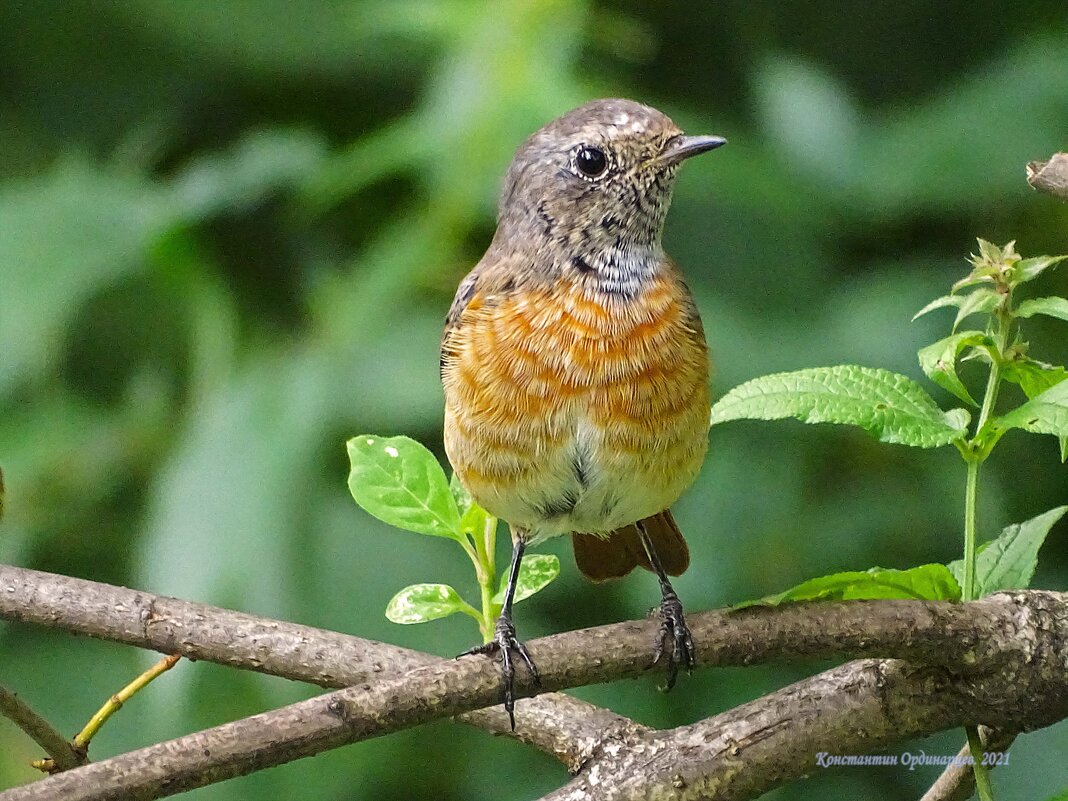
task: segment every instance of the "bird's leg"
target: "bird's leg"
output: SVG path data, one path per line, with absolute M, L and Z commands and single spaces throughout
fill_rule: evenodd
M 540 675 L 525 646 L 516 637 L 515 629 L 512 619 L 512 608 L 522 559 L 525 549 L 525 543 L 520 536 L 515 536 L 508 580 L 501 612 L 496 623 L 494 637 L 491 641 L 468 650 L 460 655 L 500 653 L 502 686 L 502 699 L 510 720 L 512 730 L 515 731 L 514 704 L 514 679 L 515 673 L 512 655 L 513 650 L 522 659 L 536 684 L 540 684 Z
M 689 673 L 696 663 L 695 648 L 691 634 L 684 618 L 682 605 L 663 568 L 654 546 L 642 522 L 638 521 L 636 525 L 643 548 L 659 580 L 662 597 L 660 608 L 661 623 L 656 640 L 653 664 L 658 664 L 666 653 L 668 676 L 665 691 L 669 690 L 675 685 L 680 665 L 685 666 Z M 670 644 L 670 648 L 665 648 L 665 642 Z

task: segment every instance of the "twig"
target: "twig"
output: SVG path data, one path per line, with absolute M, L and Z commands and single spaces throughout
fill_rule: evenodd
M 894 661 L 867 661 L 832 670 L 714 719 L 672 732 L 638 734 L 630 748 L 605 749 L 569 791 L 598 774 L 597 798 L 632 797 L 638 792 L 607 792 L 609 775 L 623 788 L 640 782 L 642 798 L 663 793 L 668 788 L 696 788 L 678 798 L 705 798 L 716 788 L 729 788 L 723 798 L 749 798 L 787 779 L 813 770 L 814 745 L 866 748 L 950 727 L 982 722 L 1016 730 L 1045 726 L 1068 716 L 1068 597 L 1059 593 L 1025 592 L 999 595 L 967 604 L 885 601 L 818 604 L 692 616 L 701 665 L 756 653 L 756 658 L 884 653 L 929 661 L 922 667 Z M 497 702 L 499 671 L 491 660 L 472 658 L 440 662 L 389 681 L 350 688 L 124 755 L 0 794 L 0 801 L 140 799 L 156 798 Z M 547 690 L 640 675 L 651 663 L 649 643 L 659 623 L 648 620 L 567 633 L 528 643 Z M 743 651 L 741 640 L 726 642 L 709 625 L 713 622 L 766 636 Z M 621 772 L 604 767 L 636 754 L 641 760 L 641 771 Z M 516 692 L 523 697 L 536 691 L 526 674 L 517 677 Z
M 38 744 L 48 755 L 58 770 L 67 770 L 87 763 L 84 755 L 76 751 L 73 746 L 46 721 L 14 693 L 0 685 L 0 713 L 12 721 Z
M 1068 153 L 1056 153 L 1047 161 L 1033 161 L 1028 163 L 1026 167 L 1027 181 L 1033 188 L 1050 194 L 1064 201 L 1068 201 Z
M 967 801 L 975 792 L 975 779 L 973 771 L 962 761 L 971 754 L 968 744 L 965 744 L 958 753 L 958 762 L 948 766 L 922 797 L 919 801 Z M 992 730 L 984 726 L 980 726 L 980 734 L 985 752 L 1006 752 L 1014 741 L 1016 735 Z M 994 763 L 987 767 L 993 768 L 998 765 Z
M 92 739 L 107 720 L 120 709 L 131 698 L 138 692 L 163 673 L 174 667 L 181 657 L 176 655 L 169 655 L 160 660 L 107 700 L 74 739 L 75 748 L 86 751 Z

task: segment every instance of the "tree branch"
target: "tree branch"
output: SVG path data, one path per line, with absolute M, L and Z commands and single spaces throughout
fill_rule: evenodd
M 610 801 L 639 798 L 669 798 L 676 801 L 753 799 L 785 783 L 832 765 L 836 756 L 867 754 L 897 741 L 975 722 L 986 715 L 982 699 L 990 697 L 991 686 L 983 680 L 954 677 L 943 668 L 915 665 L 897 660 L 861 660 L 836 668 L 699 723 L 647 737 L 627 750 L 620 750 L 542 801 Z
M 775 658 L 885 655 L 926 663 L 924 667 L 881 661 L 844 666 L 707 721 L 670 732 L 636 732 L 627 737 L 633 748 L 599 748 L 579 782 L 589 783 L 594 775 L 617 775 L 622 794 L 596 796 L 628 798 L 635 781 L 646 789 L 729 788 L 729 798 L 745 798 L 812 769 L 815 746 L 869 748 L 906 737 L 970 723 L 985 723 L 1009 730 L 1036 728 L 1068 716 L 1068 595 L 1031 592 L 999 595 L 967 604 L 902 601 L 822 603 L 694 614 L 690 619 L 700 664 L 743 664 Z M 436 663 L 393 680 L 350 688 L 91 765 L 0 795 L 3 801 L 62 798 L 71 800 L 160 797 L 308 755 L 329 748 L 496 703 L 500 676 L 492 660 L 470 658 Z M 638 675 L 650 666 L 650 643 L 659 625 L 650 619 L 567 633 L 527 644 L 541 669 L 544 689 L 556 689 Z M 657 748 L 633 775 L 602 767 L 651 743 Z M 535 691 L 525 673 L 517 678 L 516 693 L 526 696 Z M 564 790 L 578 792 L 582 785 L 574 783 Z M 525 703 L 518 710 L 522 727 Z
M 58 732 L 43 718 L 12 692 L 0 685 L 0 713 L 12 721 L 39 745 L 52 760 L 58 769 L 65 770 L 86 764 L 85 755 L 80 753 Z
M 1056 153 L 1047 161 L 1033 161 L 1028 163 L 1026 167 L 1027 181 L 1034 188 L 1052 195 L 1068 202 L 1068 153 Z
M 394 676 L 437 661 L 438 657 L 362 638 L 86 580 L 0 564 L 0 619 L 30 623 L 198 660 L 202 660 L 332 688 L 346 687 L 387 676 Z M 501 709 L 487 709 L 463 716 L 462 721 L 500 735 L 513 736 L 561 760 L 574 773 L 608 731 L 623 736 L 642 728 L 627 718 L 588 703 L 559 694 L 540 696 L 523 711 L 531 723 L 513 734 L 508 718 Z

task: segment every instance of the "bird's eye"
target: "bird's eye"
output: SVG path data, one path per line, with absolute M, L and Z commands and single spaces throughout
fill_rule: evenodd
M 585 177 L 593 179 L 601 177 L 608 170 L 608 158 L 603 150 L 597 147 L 587 145 L 583 145 L 575 152 L 574 161 L 576 169 Z

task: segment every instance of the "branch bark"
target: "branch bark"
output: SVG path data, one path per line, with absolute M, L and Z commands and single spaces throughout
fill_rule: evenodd
M 0 685 L 0 713 L 12 721 L 38 744 L 53 761 L 57 769 L 62 770 L 70 769 L 86 763 L 85 755 L 80 753 L 50 724 L 14 693 Z
M 268 674 L 330 688 L 341 688 L 400 674 L 438 661 L 438 657 L 367 639 L 91 581 L 0 564 L 0 619 L 36 624 L 73 633 Z M 623 737 L 643 728 L 629 719 L 583 701 L 559 694 L 547 694 L 528 704 L 523 714 L 533 723 L 513 733 L 507 716 L 499 709 L 481 710 L 462 717 L 462 721 L 499 735 L 515 737 L 561 760 L 574 773 L 608 731 Z
M 714 791 L 728 798 L 747 798 L 812 769 L 813 748 L 872 748 L 901 738 L 965 724 L 983 723 L 1018 731 L 1047 725 L 1068 715 L 1068 595 L 1034 592 L 998 595 L 968 604 L 901 601 L 826 603 L 690 615 L 700 665 L 741 664 L 784 658 L 876 655 L 907 658 L 923 666 L 879 661 L 844 666 L 712 719 L 671 732 L 631 731 L 620 739 L 601 739 L 581 777 L 563 790 L 558 798 L 595 798 L 623 798 L 661 794 L 673 798 L 702 798 Z M 395 679 L 355 687 L 140 750 L 0 794 L 1 800 L 155 798 L 319 752 L 325 749 L 496 703 L 499 690 L 498 668 L 488 659 L 471 658 L 440 662 Z M 550 690 L 637 675 L 649 667 L 656 621 L 636 621 L 569 633 L 528 643 L 542 671 L 544 688 Z M 621 755 L 647 753 L 642 769 L 629 776 L 618 771 Z M 517 678 L 517 693 L 528 696 L 535 691 L 525 674 Z M 518 709 L 521 728 L 527 725 L 525 701 Z M 613 774 L 619 786 L 606 783 Z
M 836 668 L 699 723 L 648 737 L 606 759 L 541 801 L 616 801 L 652 798 L 680 801 L 753 799 L 778 786 L 832 765 L 836 756 L 866 754 L 898 741 L 973 722 L 987 714 L 981 705 L 991 689 L 982 680 L 959 678 L 940 667 L 920 666 L 897 660 L 861 660 Z

